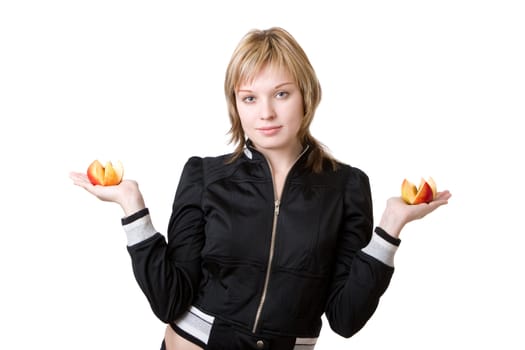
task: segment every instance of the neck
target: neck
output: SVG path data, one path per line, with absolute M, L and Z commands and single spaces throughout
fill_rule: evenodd
M 299 143 L 295 146 L 284 150 L 275 149 L 275 150 L 270 149 L 260 150 L 262 154 L 266 157 L 271 166 L 273 171 L 279 173 L 287 173 L 290 168 L 291 168 L 298 158 L 303 150 L 303 148 Z

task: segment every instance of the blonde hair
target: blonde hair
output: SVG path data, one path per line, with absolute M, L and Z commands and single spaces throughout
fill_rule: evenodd
M 279 27 L 273 27 L 265 30 L 251 30 L 243 37 L 234 51 L 226 71 L 224 87 L 231 126 L 229 133 L 231 135 L 230 142 L 236 145 L 231 161 L 237 159 L 242 153 L 246 142 L 239 115 L 236 105 L 236 90 L 241 83 L 250 81 L 267 65 L 288 70 L 298 86 L 303 97 L 303 105 L 304 115 L 298 135 L 300 141 L 303 146 L 307 145 L 311 148 L 306 166 L 319 173 L 323 168 L 324 161 L 328 159 L 335 169 L 336 161 L 326 150 L 324 146 L 312 136 L 309 130 L 316 110 L 321 100 L 321 87 L 315 72 L 305 52 L 291 34 Z

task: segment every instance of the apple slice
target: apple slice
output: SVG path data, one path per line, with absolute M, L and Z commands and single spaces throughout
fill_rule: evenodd
M 401 190 L 401 196 L 404 201 L 409 204 L 412 204 L 417 193 L 417 189 L 415 185 L 406 179 L 404 179 L 402 183 Z
M 108 186 L 117 185 L 122 181 L 123 175 L 123 167 L 122 163 L 118 160 L 114 165 L 111 161 L 107 161 L 104 167 L 99 160 L 94 160 L 89 166 L 87 170 L 87 175 L 90 182 L 94 185 Z
M 103 165 L 97 160 L 94 160 L 89 166 L 87 170 L 87 176 L 90 182 L 94 185 L 103 185 L 104 174 L 105 172 Z
M 430 176 L 427 180 L 427 181 L 431 188 L 433 193 L 433 200 L 437 195 L 437 187 L 435 182 L 433 178 L 431 177 Z
M 437 192 L 437 188 L 434 180 L 430 178 L 426 180 L 422 178 L 419 187 L 417 187 L 412 183 L 406 179 L 403 180 L 401 188 L 401 196 L 404 201 L 408 204 L 413 204 L 428 203 L 432 201 L 435 197 Z

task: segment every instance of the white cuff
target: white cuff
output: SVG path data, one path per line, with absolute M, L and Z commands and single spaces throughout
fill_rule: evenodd
M 397 250 L 398 246 L 390 243 L 374 232 L 372 238 L 367 246 L 363 248 L 363 252 L 373 257 L 389 266 L 394 267 L 394 257 Z
M 143 241 L 151 237 L 157 233 L 157 232 L 153 226 L 150 215 L 146 215 L 130 223 L 123 226 L 125 232 L 127 237 L 127 245 L 131 246 L 138 243 Z

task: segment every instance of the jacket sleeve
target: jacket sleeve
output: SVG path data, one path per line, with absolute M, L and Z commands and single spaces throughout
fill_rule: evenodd
M 200 255 L 204 240 L 204 217 L 201 202 L 203 187 L 202 162 L 201 158 L 194 157 L 189 159 L 183 170 L 175 196 L 172 212 L 168 227 L 168 238 L 167 243 L 164 236 L 154 230 L 150 222 L 149 229 L 142 228 L 143 240 L 128 246 L 128 250 L 131 257 L 134 275 L 140 287 L 146 296 L 155 315 L 161 320 L 166 323 L 172 322 L 188 309 L 196 295 L 200 281 L 201 267 Z M 128 237 L 133 236 L 134 229 L 129 228 Z M 149 220 L 147 216 L 139 220 Z M 147 231 L 153 232 L 148 236 Z
M 326 308 L 326 315 L 332 330 L 344 337 L 350 337 L 360 330 L 370 318 L 376 309 L 380 298 L 387 288 L 394 270 L 392 262 L 395 251 L 399 243 L 392 236 L 389 242 L 386 234 L 380 236 L 374 232 L 372 236 L 373 220 L 373 213 L 371 193 L 369 180 L 366 174 L 358 169 L 351 168 L 344 196 L 344 216 L 339 237 L 334 273 Z

